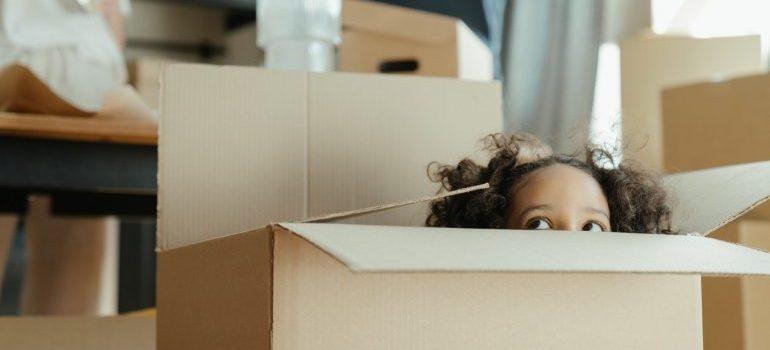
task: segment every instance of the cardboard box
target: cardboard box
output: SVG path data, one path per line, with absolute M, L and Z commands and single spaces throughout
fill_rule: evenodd
M 674 198 L 674 225 L 682 235 L 658 235 L 621 233 L 551 232 L 306 223 L 285 223 L 160 252 L 158 296 L 158 349 L 498 349 L 559 348 L 586 349 L 701 349 L 702 341 L 699 275 L 770 275 L 770 254 L 704 236 L 770 196 L 770 161 L 668 176 L 663 183 Z
M 716 77 L 729 77 L 737 75 L 759 73 L 763 68 L 760 52 L 760 41 L 758 35 L 738 37 L 700 39 L 684 37 L 639 37 L 622 41 L 620 45 L 621 57 L 621 96 L 623 141 L 626 146 L 625 153 L 627 157 L 634 159 L 655 170 L 663 170 L 663 136 L 660 100 L 661 91 L 667 87 L 695 82 Z
M 767 297 L 770 293 L 770 280 L 765 278 L 745 277 L 734 277 L 730 278 L 703 278 L 704 349 L 733 349 L 756 350 L 770 348 L 770 306 L 767 302 Z M 712 237 L 725 241 L 737 243 L 770 252 L 770 221 L 745 219 L 737 221 L 714 233 Z
M 102 318 L 94 317 L 0 317 L 0 348 L 18 350 L 150 350 L 155 349 L 155 319 L 151 317 L 106 317 Z
M 662 108 L 666 172 L 688 171 L 717 166 L 770 159 L 770 75 L 754 75 L 718 82 L 709 82 L 665 89 L 662 94 Z M 732 278 L 728 279 L 707 279 L 703 280 L 705 349 L 766 349 L 770 347 L 768 319 L 757 315 L 770 314 L 767 301 L 756 297 L 768 292 L 765 280 L 750 278 Z M 770 223 L 747 219 L 735 223 L 715 233 L 715 238 L 738 243 L 765 250 L 770 249 Z M 746 214 L 747 218 L 770 219 L 770 205 L 765 204 Z
M 342 43 L 338 50 L 338 70 L 350 72 L 383 72 L 450 77 L 475 80 L 493 80 L 493 58 L 490 50 L 462 21 L 457 18 L 368 1 L 344 1 L 342 11 Z
M 289 220 L 397 201 L 417 195 L 431 195 L 437 187 L 426 176 L 426 167 L 432 161 L 455 162 L 470 154 L 470 146 L 489 133 L 499 132 L 502 128 L 500 86 L 496 83 L 458 81 L 449 79 L 349 73 L 308 73 L 296 71 L 274 71 L 256 68 L 195 65 L 168 65 L 164 72 L 159 145 L 159 250 L 165 250 L 262 226 L 274 220 Z M 426 215 L 426 206 L 405 208 L 360 219 L 359 223 L 405 225 L 422 225 Z
M 217 55 L 216 50 L 222 47 L 224 43 L 228 26 L 228 15 L 230 11 L 224 6 L 202 6 L 193 3 L 175 2 L 165 2 L 142 0 L 131 1 L 131 14 L 125 18 L 125 31 L 126 45 L 123 51 L 125 56 L 129 59 L 151 57 L 165 58 L 190 62 L 197 62 L 217 58 L 203 55 L 200 48 L 205 45 L 213 48 L 213 56 Z
M 763 74 L 744 77 L 718 82 L 709 82 L 670 88 L 662 92 L 662 105 L 665 170 L 672 173 L 740 163 L 770 160 L 770 75 Z M 750 216 L 759 218 L 770 219 L 770 205 L 765 205 L 752 212 Z

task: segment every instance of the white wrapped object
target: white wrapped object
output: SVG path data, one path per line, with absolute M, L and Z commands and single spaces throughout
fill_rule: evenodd
M 265 66 L 274 69 L 290 69 L 316 71 L 330 71 L 335 69 L 335 45 L 339 44 L 341 27 L 340 20 L 341 0 L 258 0 L 257 5 L 257 27 L 258 45 L 265 50 Z

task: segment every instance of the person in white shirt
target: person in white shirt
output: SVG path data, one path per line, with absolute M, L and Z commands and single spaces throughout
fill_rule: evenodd
M 24 65 L 64 100 L 83 110 L 97 111 L 100 107 L 106 92 L 126 81 L 126 67 L 121 51 L 124 42 L 122 18 L 130 9 L 128 0 L 0 0 L 0 67 L 12 64 Z M 27 248 L 27 263 L 22 300 L 22 314 L 93 314 L 102 315 L 115 313 L 117 304 L 117 219 L 110 217 L 70 218 L 52 217 L 49 210 L 50 200 L 44 197 L 35 197 L 30 200 L 25 226 L 25 237 Z M 11 240 L 18 218 L 10 215 L 0 215 L 0 284 L 1 286 Z

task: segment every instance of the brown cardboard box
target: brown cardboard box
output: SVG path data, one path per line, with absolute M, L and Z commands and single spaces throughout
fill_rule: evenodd
M 274 220 L 288 220 L 392 202 L 418 195 L 431 195 L 437 187 L 426 176 L 426 166 L 433 161 L 449 162 L 458 161 L 469 154 L 469 147 L 489 133 L 499 132 L 502 126 L 500 88 L 497 83 L 459 81 L 450 79 L 350 73 L 310 73 L 295 71 L 273 71 L 259 68 L 194 65 L 168 65 L 164 72 L 159 148 L 159 249 L 164 250 L 262 226 Z M 405 225 L 421 225 L 427 214 L 423 205 L 379 214 L 357 221 L 363 223 Z
M 770 75 L 763 74 L 744 77 L 718 82 L 701 83 L 667 89 L 662 92 L 663 133 L 665 170 L 670 173 L 749 162 L 770 160 Z M 750 212 L 749 217 L 770 219 L 770 205 L 765 205 Z
M 336 73 L 279 72 L 254 68 L 170 65 L 163 75 L 159 178 L 158 344 L 160 349 L 261 348 L 303 349 L 466 348 L 622 348 L 699 349 L 702 345 L 700 274 L 766 274 L 770 261 L 761 253 L 703 237 L 618 234 L 586 235 L 536 234 L 521 232 L 317 224 L 272 226 L 252 231 L 271 222 L 358 208 L 429 194 L 436 188 L 425 177 L 424 167 L 430 160 L 455 161 L 468 153 L 467 145 L 500 126 L 500 94 L 499 85 L 432 78 Z M 707 233 L 768 196 L 770 183 L 756 180 L 770 175 L 769 164 L 751 165 L 672 176 L 665 181 L 676 199 L 676 226 L 684 232 Z M 423 205 L 370 214 L 354 221 L 367 224 L 417 225 L 426 217 Z
M 102 318 L 94 317 L 0 317 L 0 348 L 18 350 L 150 350 L 155 349 L 155 319 L 151 317 L 106 317 Z
M 770 75 L 754 75 L 725 81 L 703 83 L 667 89 L 662 92 L 662 106 L 666 171 L 671 172 L 685 171 L 752 161 L 770 160 Z M 756 297 L 768 291 L 765 280 L 751 278 L 733 278 L 729 279 L 707 279 L 703 280 L 705 349 L 765 349 L 770 347 L 768 319 L 764 318 L 770 311 L 766 301 Z M 746 219 L 733 224 L 715 233 L 713 237 L 766 250 L 770 249 L 770 223 Z M 750 218 L 770 219 L 770 205 L 764 204 L 746 215 Z
M 715 82 L 704 82 L 685 86 L 673 87 L 662 91 L 661 110 L 662 108 L 665 154 L 665 168 L 667 172 L 679 172 L 740 163 L 770 160 L 770 75 L 762 74 Z
M 752 36 L 700 39 L 685 37 L 661 37 L 657 36 L 632 38 L 621 42 L 621 92 L 623 143 L 628 146 L 625 150 L 627 157 L 638 160 L 649 167 L 658 170 L 663 170 L 663 136 L 660 99 L 661 91 L 667 87 L 695 82 L 716 77 L 724 77 L 761 72 L 763 67 L 761 60 L 759 36 Z
M 285 223 L 159 252 L 158 349 L 164 349 L 507 349 L 553 348 L 592 349 L 702 349 L 702 339 L 699 275 L 770 275 L 770 254 L 704 237 L 718 227 L 770 196 L 770 161 L 715 169 L 665 177 L 664 185 L 678 200 L 674 206 L 676 228 L 691 234 L 669 235 L 464 229 L 305 223 Z
M 392 72 L 431 76 L 440 76 L 476 80 L 491 80 L 493 72 L 493 61 L 490 49 L 461 21 L 456 18 L 367 1 L 353 1 L 344 1 L 342 12 L 342 42 L 338 51 L 338 70 L 350 72 Z
M 733 277 L 731 278 L 706 278 L 702 279 L 703 291 L 704 349 L 734 349 L 757 350 L 770 348 L 770 307 L 767 303 L 767 297 L 770 293 L 770 283 L 766 278 L 743 277 Z M 770 221 L 745 219 L 735 222 L 716 232 L 712 236 L 718 239 L 741 244 L 770 252 Z

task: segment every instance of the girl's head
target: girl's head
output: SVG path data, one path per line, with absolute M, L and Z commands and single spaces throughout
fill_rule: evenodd
M 530 135 L 489 135 L 485 140 L 492 157 L 485 167 L 465 158 L 455 166 L 429 167 L 433 180 L 441 183 L 443 189 L 452 190 L 485 183 L 490 185 L 489 189 L 443 198 L 433 202 L 426 222 L 427 226 L 483 228 L 537 229 L 660 233 L 670 233 L 670 209 L 667 205 L 665 192 L 658 183 L 656 177 L 624 161 L 616 167 L 606 167 L 602 165 L 613 163 L 610 153 L 597 148 L 588 148 L 585 159 L 564 155 L 553 155 L 549 149 Z

